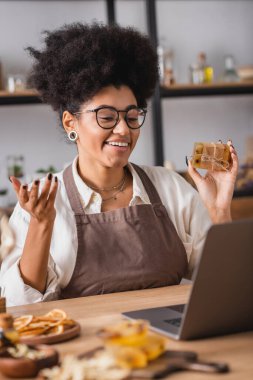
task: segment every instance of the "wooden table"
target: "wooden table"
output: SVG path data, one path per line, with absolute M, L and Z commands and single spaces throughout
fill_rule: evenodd
M 121 313 L 126 311 L 177 304 L 186 302 L 190 291 L 190 285 L 180 285 L 155 289 L 151 289 L 80 298 L 60 301 L 47 302 L 8 308 L 8 312 L 16 316 L 23 314 L 43 314 L 54 308 L 61 308 L 65 310 L 70 317 L 78 321 L 82 327 L 82 333 L 80 337 L 54 346 L 62 355 L 69 353 L 81 353 L 89 350 L 101 344 L 100 340 L 94 335 L 97 329 L 105 325 L 118 321 L 122 318 Z M 168 349 L 179 350 L 189 350 L 197 352 L 200 359 L 205 361 L 226 362 L 231 367 L 231 372 L 227 374 L 208 374 L 192 372 L 180 372 L 170 375 L 168 379 L 183 380 L 213 380 L 217 379 L 232 380 L 253 380 L 253 332 L 249 332 L 219 337 L 186 342 L 180 342 L 168 339 Z

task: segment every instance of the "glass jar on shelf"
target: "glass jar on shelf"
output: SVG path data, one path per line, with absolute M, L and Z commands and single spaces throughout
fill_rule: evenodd
M 190 82 L 194 84 L 211 83 L 213 82 L 214 76 L 214 71 L 212 66 L 208 64 L 206 59 L 206 55 L 204 52 L 200 52 L 197 58 L 197 62 L 191 65 L 190 66 Z
M 8 177 L 13 176 L 20 178 L 24 177 L 24 156 L 20 155 L 18 156 L 14 155 L 10 155 L 8 156 L 7 157 L 7 171 Z
M 237 82 L 239 81 L 239 77 L 237 73 L 235 64 L 235 60 L 233 55 L 230 54 L 225 56 L 225 69 L 222 77 L 221 80 L 225 82 Z
M 14 74 L 9 74 L 7 78 L 7 91 L 8 91 L 12 93 L 17 92 L 21 92 L 25 90 L 26 88 L 26 80 L 24 75 L 22 74 L 18 74 L 12 75 Z
M 212 66 L 207 63 L 207 60 L 206 53 L 202 52 L 201 51 L 198 55 L 198 63 L 201 68 L 202 68 L 204 77 L 203 79 L 203 83 L 212 83 L 214 78 L 214 71 Z
M 175 79 L 173 65 L 173 52 L 171 49 L 167 49 L 164 53 L 164 74 L 163 83 L 165 86 L 169 86 L 175 83 Z
M 158 63 L 159 75 L 159 80 L 161 84 L 163 83 L 164 79 L 164 47 L 162 45 L 158 45 L 157 48 Z
M 191 64 L 189 68 L 190 72 L 190 82 L 194 84 L 202 84 L 204 81 L 204 73 L 202 68 L 197 63 L 195 64 Z
M 162 37 L 161 36 L 159 44 L 157 48 L 158 63 L 159 71 L 159 76 L 160 84 L 164 86 L 169 86 L 174 83 L 175 83 L 175 79 L 173 63 L 174 55 L 173 51 L 169 46 L 167 39 L 168 38 Z

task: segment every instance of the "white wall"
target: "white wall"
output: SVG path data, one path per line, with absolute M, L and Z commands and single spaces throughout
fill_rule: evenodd
M 253 28 L 253 1 L 185 1 L 157 0 L 158 33 L 161 38 L 166 36 L 168 45 L 174 50 L 177 80 L 182 82 L 188 79 L 188 67 L 195 59 L 199 51 L 206 51 L 209 61 L 214 67 L 217 76 L 222 72 L 224 55 L 230 53 L 234 55 L 237 63 L 241 65 L 253 63 L 253 46 L 252 42 Z M 253 135 L 253 96 L 248 96 L 223 97 L 164 99 L 162 103 L 163 113 L 165 158 L 172 161 L 178 170 L 185 169 L 184 156 L 191 153 L 194 141 L 206 141 L 232 138 L 241 158 L 244 158 L 246 137 Z M 28 45 L 41 47 L 41 30 L 53 29 L 65 23 L 76 21 L 91 21 L 95 19 L 106 23 L 106 12 L 105 1 L 0 1 L 0 59 L 3 63 L 5 76 L 12 73 L 28 73 L 31 61 L 24 49 Z M 64 142 L 63 136 L 57 125 L 57 117 L 47 105 L 0 106 L 0 158 L 2 177 L 5 165 L 5 159 L 8 154 L 24 154 L 26 161 L 26 172 L 30 174 L 40 167 L 47 167 L 52 164 L 60 170 L 65 162 L 70 161 L 75 154 L 75 150 Z M 132 1 L 118 0 L 116 4 L 116 15 L 120 25 L 133 25 L 143 32 L 147 31 L 145 12 L 145 1 Z M 139 143 L 131 159 L 137 163 L 154 164 L 152 137 L 151 115 L 148 115 Z

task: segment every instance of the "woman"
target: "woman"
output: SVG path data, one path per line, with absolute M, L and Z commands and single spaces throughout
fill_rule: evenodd
M 140 167 L 129 163 L 129 157 L 137 142 L 146 114 L 146 101 L 152 95 L 158 76 L 157 57 L 147 37 L 130 28 L 112 26 L 72 24 L 47 34 L 43 51 L 28 49 L 36 61 L 31 77 L 32 84 L 40 93 L 44 101 L 60 114 L 61 123 L 69 140 L 76 144 L 78 153 L 72 165 L 54 177 L 50 172 L 44 180 L 34 182 L 29 188 L 14 177 L 10 178 L 19 201 L 9 222 L 17 235 L 16 247 L 3 264 L 1 274 L 2 295 L 6 297 L 9 305 L 13 305 L 65 298 L 178 284 L 183 276 L 191 271 L 202 248 L 206 233 L 211 224 L 231 220 L 230 206 L 238 164 L 234 147 L 230 147 L 233 163 L 230 172 L 210 173 L 203 179 L 189 164 L 189 171 L 199 190 L 199 194 L 177 174 L 160 167 Z

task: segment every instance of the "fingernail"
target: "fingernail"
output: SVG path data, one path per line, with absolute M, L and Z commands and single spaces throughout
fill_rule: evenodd
M 49 181 L 50 180 L 52 179 L 52 173 L 49 173 L 47 177 Z
M 188 165 L 188 158 L 189 157 L 185 156 L 185 160 L 187 167 Z
M 26 185 L 22 185 L 22 188 L 25 190 L 27 190 L 28 186 Z
M 231 143 L 231 147 L 234 149 L 235 149 L 233 145 Z
M 10 182 L 12 183 L 12 181 L 10 177 L 11 176 L 8 177 Z
M 39 180 L 35 180 L 34 183 L 36 186 L 39 185 L 40 181 Z
M 55 182 L 58 182 L 58 177 L 56 175 L 54 178 Z

